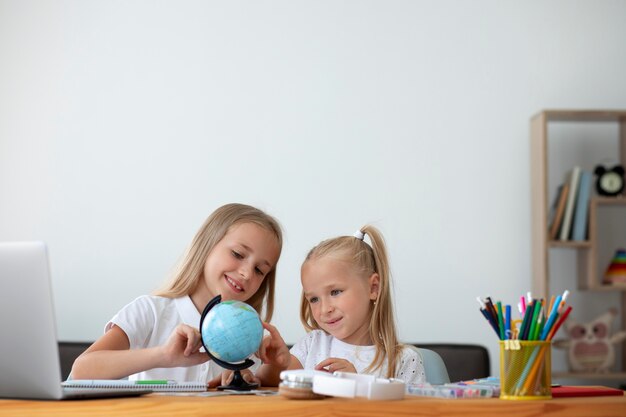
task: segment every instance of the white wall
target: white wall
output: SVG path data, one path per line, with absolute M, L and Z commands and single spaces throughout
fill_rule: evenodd
M 620 1 L 159 1 L 0 1 L 0 240 L 44 240 L 49 244 L 60 339 L 73 340 L 97 339 L 105 322 L 126 303 L 161 284 L 206 216 L 222 203 L 237 201 L 253 204 L 276 216 L 285 228 L 286 242 L 279 266 L 276 323 L 289 343 L 304 335 L 297 317 L 299 293 L 299 265 L 308 249 L 326 237 L 350 233 L 369 221 L 382 228 L 390 247 L 400 334 L 405 341 L 478 343 L 488 346 L 497 359 L 497 341 L 477 309 L 475 296 L 488 294 L 511 304 L 530 287 L 529 117 L 544 108 L 626 108 L 626 2 Z M 618 300 L 608 295 L 591 304 L 599 312 Z M 571 167 L 564 161 L 560 174 Z

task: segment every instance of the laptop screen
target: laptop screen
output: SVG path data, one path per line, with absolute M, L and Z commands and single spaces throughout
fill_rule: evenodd
M 2 299 L 0 303 L 0 387 L 0 397 L 11 398 L 30 398 L 57 399 L 62 397 L 60 365 L 56 332 L 56 324 L 53 305 L 47 251 L 45 244 L 41 242 L 0 242 L 0 292 Z

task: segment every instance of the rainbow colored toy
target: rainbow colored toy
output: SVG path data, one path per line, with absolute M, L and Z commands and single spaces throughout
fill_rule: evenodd
M 603 283 L 609 285 L 622 284 L 626 284 L 626 249 L 619 248 L 616 252 L 604 275 Z

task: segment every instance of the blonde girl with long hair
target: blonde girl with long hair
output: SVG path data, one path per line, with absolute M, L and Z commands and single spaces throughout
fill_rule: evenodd
M 410 383 L 425 382 L 423 362 L 418 352 L 398 342 L 393 310 L 390 271 L 386 247 L 382 234 L 374 226 L 366 225 L 352 236 L 342 236 L 323 241 L 309 252 L 301 268 L 302 291 L 300 313 L 301 320 L 308 334 L 288 350 L 275 326 L 265 324 L 270 334 L 264 340 L 259 354 L 264 363 L 256 374 L 265 385 L 276 385 L 280 371 L 287 369 L 312 369 L 330 372 L 336 371 L 371 374 L 388 378 L 398 378 Z M 365 236 L 369 237 L 371 244 L 364 240 Z
M 105 333 L 84 352 L 74 363 L 71 374 L 73 379 L 115 379 L 129 377 L 129 379 L 170 380 L 207 382 L 210 386 L 226 382 L 233 375 L 209 360 L 208 354 L 199 351 L 202 345 L 198 329 L 201 313 L 208 302 L 217 295 L 221 295 L 223 300 L 237 300 L 249 303 L 267 323 L 273 315 L 276 267 L 282 248 L 282 232 L 279 224 L 273 217 L 254 207 L 242 204 L 227 204 L 214 211 L 197 232 L 171 280 L 152 295 L 141 296 L 120 310 L 105 326 Z M 248 380 L 256 380 L 252 373 L 261 363 L 255 364 L 243 377 Z

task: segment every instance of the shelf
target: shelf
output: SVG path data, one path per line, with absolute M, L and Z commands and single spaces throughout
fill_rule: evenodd
M 623 196 L 613 197 L 604 197 L 594 196 L 590 199 L 589 216 L 589 249 L 584 253 L 579 252 L 578 261 L 578 288 L 583 290 L 604 291 L 626 291 L 623 285 L 606 285 L 602 284 L 602 277 L 598 275 L 598 245 L 601 237 L 598 236 L 597 225 L 600 207 L 613 206 L 622 206 L 626 207 L 626 200 Z M 624 313 L 624 320 L 626 324 L 626 310 Z M 626 361 L 626 347 L 624 350 L 624 356 Z M 626 309 L 626 305 L 622 307 Z
M 575 379 L 598 380 L 617 380 L 626 381 L 626 372 L 615 372 L 603 373 L 569 372 L 552 372 L 552 380 L 559 378 L 566 379 Z
M 548 220 L 552 199 L 548 187 L 548 179 L 550 175 L 549 154 L 552 152 L 549 145 L 551 135 L 549 125 L 555 122 L 569 125 L 581 123 L 581 128 L 585 128 L 584 124 L 610 122 L 617 125 L 617 133 L 615 140 L 618 149 L 617 158 L 619 163 L 626 164 L 626 110 L 545 110 L 533 116 L 530 121 L 531 191 L 532 231 L 531 235 L 532 273 L 532 292 L 547 300 L 551 296 L 550 259 L 554 250 L 575 249 L 577 290 L 620 293 L 621 305 L 621 329 L 626 329 L 626 284 L 614 285 L 603 285 L 598 263 L 605 238 L 598 226 L 607 206 L 620 206 L 626 209 L 626 195 L 611 197 L 591 196 L 589 209 L 588 240 L 582 241 L 570 241 L 550 240 Z M 626 381 L 626 343 L 620 343 L 616 348 L 621 359 L 622 366 L 619 372 L 599 373 L 552 372 L 553 378 L 573 378 L 593 380 L 608 379 Z M 585 142 L 592 146 L 595 139 L 592 134 Z M 574 284 L 573 277 L 569 277 L 568 284 Z
M 549 240 L 547 244 L 549 248 L 565 248 L 584 249 L 588 249 L 593 247 L 591 240 L 578 241 L 568 240 Z M 593 196 L 591 199 L 591 204 L 594 208 L 598 206 L 611 206 L 626 205 L 626 197 L 622 196 L 610 197 L 605 197 Z
M 617 122 L 626 120 L 626 111 L 604 110 L 546 110 L 535 116 L 536 117 L 543 115 L 548 122 Z
M 581 241 L 565 241 L 555 240 L 553 241 L 549 241 L 548 245 L 552 248 L 566 248 L 585 249 L 590 248 L 591 244 L 589 240 Z
M 596 196 L 591 198 L 596 202 L 597 205 L 626 205 L 626 197 L 625 197 L 621 195 L 620 196 L 612 197 L 600 197 Z
M 626 284 L 622 284 L 610 285 L 598 284 L 600 285 L 590 286 L 585 288 L 586 290 L 595 291 L 608 291 L 606 292 L 615 291 L 626 291 Z

